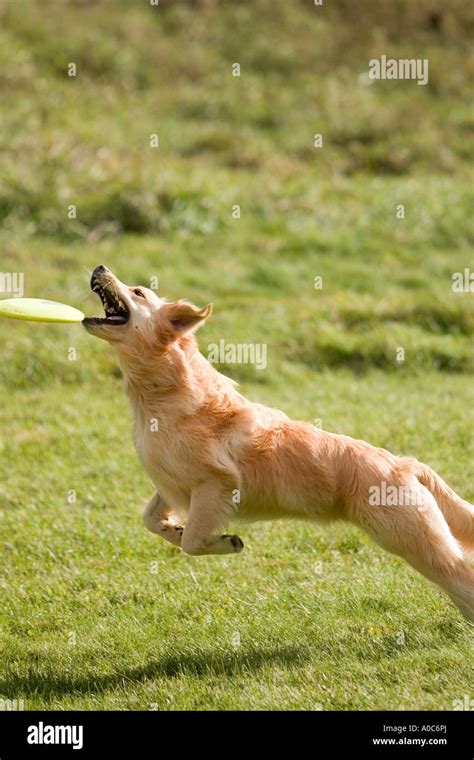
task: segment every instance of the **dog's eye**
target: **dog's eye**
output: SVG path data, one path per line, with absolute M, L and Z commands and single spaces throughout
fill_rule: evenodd
M 133 292 L 136 296 L 138 296 L 142 298 L 146 298 L 145 297 L 141 290 L 137 289 L 134 289 Z

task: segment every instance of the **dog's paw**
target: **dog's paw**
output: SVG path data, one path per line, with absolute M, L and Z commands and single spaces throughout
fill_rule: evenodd
M 241 540 L 239 536 L 235 535 L 225 535 L 221 537 L 230 542 L 232 546 L 235 553 L 239 553 L 243 551 L 244 547 L 243 541 Z

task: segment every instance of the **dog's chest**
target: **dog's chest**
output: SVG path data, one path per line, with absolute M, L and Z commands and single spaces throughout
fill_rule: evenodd
M 157 417 L 151 417 L 148 419 L 136 418 L 133 431 L 134 444 L 140 459 L 147 472 L 150 468 L 161 468 L 174 471 L 178 468 L 175 436 L 173 436 L 166 426 L 161 423 Z
M 189 442 L 180 432 L 178 426 L 151 416 L 145 419 L 138 416 L 135 420 L 133 434 L 135 447 L 143 467 L 158 489 L 165 490 L 180 488 L 185 494 L 189 492 L 193 480 L 199 467 L 199 458 L 189 450 Z

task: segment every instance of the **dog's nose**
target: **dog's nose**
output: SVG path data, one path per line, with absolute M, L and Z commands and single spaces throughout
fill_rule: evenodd
M 99 275 L 104 274 L 109 271 L 107 267 L 103 265 L 98 265 L 94 270 L 92 274 L 92 277 L 96 276 L 94 275 Z

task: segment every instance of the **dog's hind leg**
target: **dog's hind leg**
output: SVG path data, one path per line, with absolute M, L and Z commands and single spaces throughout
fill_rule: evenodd
M 423 486 L 416 483 L 411 487 L 418 497 L 416 505 L 378 506 L 365 506 L 354 514 L 354 521 L 360 526 L 385 549 L 402 557 L 418 571 L 431 581 L 439 585 L 450 597 L 462 613 L 470 622 L 474 623 L 474 573 L 464 558 L 461 548 L 451 533 L 447 523 L 432 494 Z
M 172 515 L 172 510 L 164 501 L 160 495 L 156 492 L 145 507 L 142 517 L 145 527 L 153 533 L 158 535 L 173 545 L 180 547 L 184 528 L 176 524 L 170 519 Z
M 474 556 L 474 506 L 462 498 L 446 484 L 436 472 L 426 465 L 416 462 L 416 475 L 418 479 L 433 495 L 447 522 L 452 533 L 461 545 L 467 556 Z
M 192 492 L 190 510 L 182 538 L 181 547 L 186 553 L 193 555 L 225 554 L 238 553 L 243 550 L 243 542 L 238 536 L 219 533 L 232 515 L 232 486 L 214 482 L 207 482 L 202 484 Z

